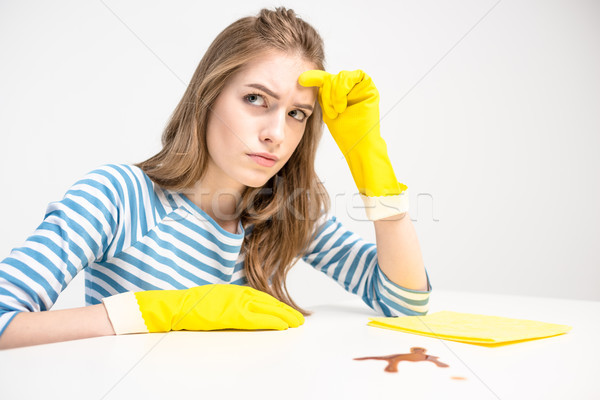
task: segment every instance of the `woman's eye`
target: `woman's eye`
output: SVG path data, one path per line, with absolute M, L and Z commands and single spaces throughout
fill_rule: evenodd
M 253 93 L 245 96 L 245 99 L 252 104 L 256 104 L 253 102 L 255 101 L 250 99 L 256 98 L 260 98 L 264 100 L 263 96 L 259 94 L 255 93 Z
M 297 110 L 295 110 L 291 111 L 297 113 L 295 114 L 301 113 L 303 118 L 299 119 L 295 117 L 294 118 L 298 120 L 300 122 L 302 122 L 307 118 L 305 113 L 303 111 Z
M 266 102 L 264 96 L 260 94 L 256 93 L 252 93 L 245 96 L 244 97 L 245 100 L 251 104 L 261 106 L 265 104 L 266 104 Z M 307 118 L 306 114 L 303 111 L 299 110 L 294 110 L 290 113 L 301 113 L 302 117 L 303 118 L 297 118 L 297 117 L 293 115 L 291 116 L 300 122 L 304 122 Z M 255 103 L 255 102 L 257 98 L 259 98 L 263 100 L 264 104 L 259 104 Z

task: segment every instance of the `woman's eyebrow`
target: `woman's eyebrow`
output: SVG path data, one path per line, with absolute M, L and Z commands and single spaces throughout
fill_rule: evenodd
M 246 84 L 247 87 L 252 87 L 263 91 L 269 95 L 270 96 L 278 100 L 280 99 L 280 97 L 272 91 L 263 85 L 256 83 Z M 313 107 L 311 105 L 305 104 L 294 104 L 295 107 L 304 108 L 310 110 L 311 112 L 313 111 Z

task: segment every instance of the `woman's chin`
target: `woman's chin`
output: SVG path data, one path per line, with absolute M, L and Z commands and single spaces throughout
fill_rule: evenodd
M 266 173 L 259 173 L 245 174 L 245 176 L 240 176 L 238 181 L 247 187 L 256 188 L 260 188 L 268 184 L 268 182 L 274 178 L 279 171 L 273 170 Z
M 265 186 L 267 183 L 272 177 L 271 177 L 267 179 L 249 179 L 242 183 L 246 186 L 253 188 L 259 188 Z

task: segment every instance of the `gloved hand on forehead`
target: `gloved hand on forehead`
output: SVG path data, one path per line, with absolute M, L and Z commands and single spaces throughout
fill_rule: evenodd
M 173 330 L 195 330 L 199 331 L 229 329 L 251 330 L 268 329 L 284 330 L 290 327 L 298 327 L 304 323 L 304 318 L 301 313 L 270 295 L 250 287 L 231 284 L 210 284 L 179 290 L 154 290 L 123 293 L 104 298 L 103 301 L 110 320 L 117 335 L 132 333 L 165 332 Z
M 397 181 L 387 151 L 386 144 L 380 135 L 379 120 L 379 93 L 371 78 L 363 70 L 343 71 L 333 74 L 320 70 L 311 70 L 301 73 L 298 82 L 303 86 L 308 87 L 315 86 L 319 87 L 318 100 L 323 112 L 323 119 L 346 160 L 365 206 L 367 217 L 373 221 L 408 211 L 408 197 L 407 186 Z

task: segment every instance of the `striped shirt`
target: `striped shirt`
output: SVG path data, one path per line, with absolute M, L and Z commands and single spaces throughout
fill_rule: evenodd
M 85 271 L 85 305 L 99 304 L 104 297 L 129 291 L 186 289 L 195 286 L 219 283 L 248 285 L 245 275 L 243 256 L 240 252 L 244 238 L 252 231 L 238 223 L 237 234 L 226 231 L 207 214 L 182 193 L 162 188 L 153 182 L 140 168 L 126 164 L 107 164 L 90 172 L 72 186 L 61 200 L 49 204 L 42 222 L 20 247 L 14 248 L 0 264 L 0 336 L 17 313 L 49 310 L 56 301 L 60 293 L 80 271 Z M 350 292 L 357 295 L 370 307 L 384 316 L 426 315 L 431 289 L 428 276 L 428 291 L 417 291 L 401 287 L 388 279 L 380 269 L 377 260 L 376 246 L 343 227 L 336 217 L 324 214 L 316 225 L 319 232 L 301 259 L 329 276 Z

